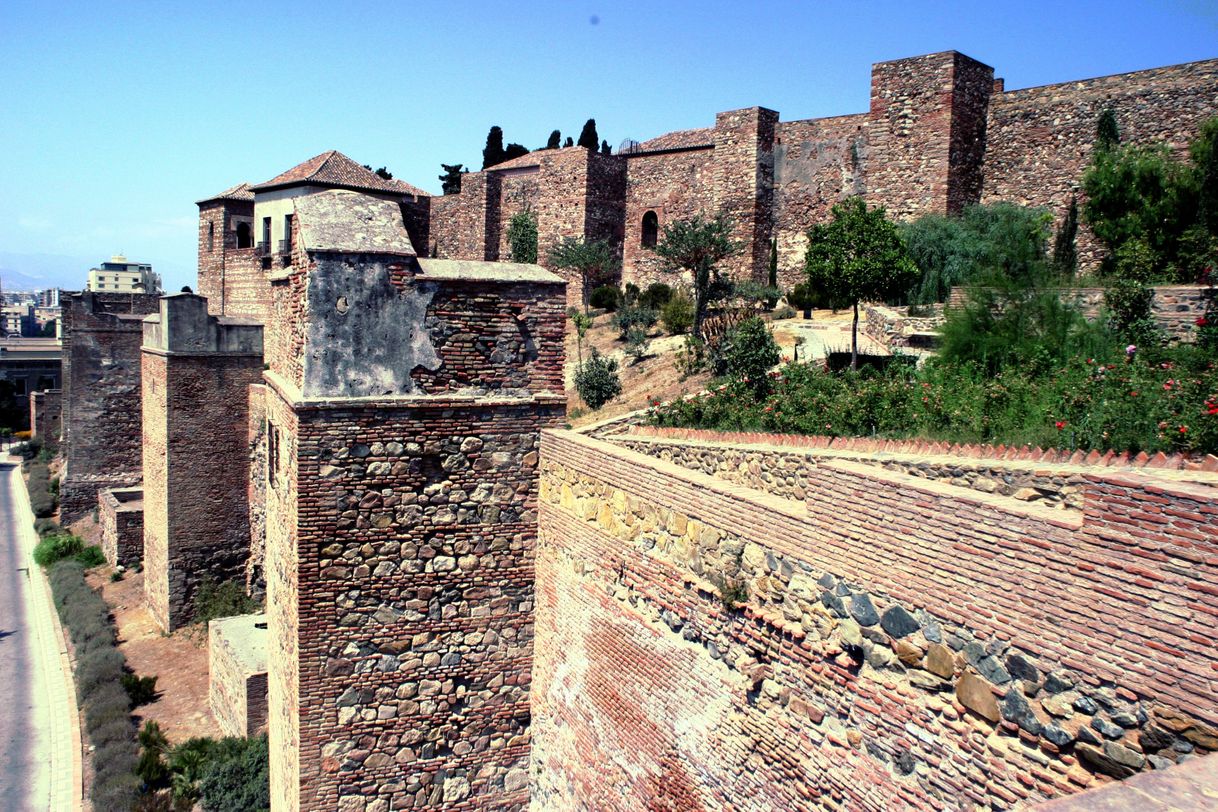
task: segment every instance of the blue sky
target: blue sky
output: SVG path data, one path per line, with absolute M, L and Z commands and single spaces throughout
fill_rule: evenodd
M 574 137 L 590 115 L 609 144 L 712 124 L 715 112 L 757 104 L 779 110 L 784 120 L 864 111 L 868 104 L 870 64 L 874 62 L 955 48 L 994 67 L 1010 89 L 1218 57 L 1218 2 L 1199 0 L 958 4 L 937 2 L 633 2 L 607 1 L 483 3 L 378 2 L 138 3 L 5 1 L 0 7 L 0 140 L 0 267 L 21 270 L 22 255 L 61 255 L 80 263 L 78 288 L 89 265 L 119 251 L 158 267 L 171 290 L 195 282 L 196 201 L 242 180 L 261 181 L 331 147 L 438 194 L 440 162 L 478 166 L 488 127 L 499 124 L 507 140 L 538 148 L 553 128 Z

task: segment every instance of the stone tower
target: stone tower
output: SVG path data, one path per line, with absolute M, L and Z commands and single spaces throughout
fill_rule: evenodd
M 195 594 L 204 577 L 218 583 L 243 578 L 249 553 L 247 416 L 249 386 L 260 381 L 263 361 L 261 325 L 246 319 L 208 316 L 208 301 L 199 295 L 180 293 L 161 298 L 160 312 L 143 320 L 142 375 L 145 593 L 150 612 L 164 631 L 172 631 L 193 619 Z
M 268 667 L 272 803 L 275 809 L 524 809 L 527 803 L 539 432 L 563 420 L 562 342 L 565 294 L 563 280 L 535 266 L 417 259 L 397 205 L 355 192 L 334 190 L 295 200 L 291 266 L 273 280 L 265 385 L 267 603 L 271 636 Z

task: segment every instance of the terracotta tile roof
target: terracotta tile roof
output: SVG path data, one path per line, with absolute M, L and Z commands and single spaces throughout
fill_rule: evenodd
M 430 193 L 418 187 L 416 187 L 404 181 L 395 178 L 387 182 L 396 187 L 400 192 L 418 197 L 431 197 Z
M 699 128 L 672 132 L 643 142 L 636 148 L 635 152 L 643 152 L 693 147 L 714 146 L 713 128 Z
M 308 160 L 265 182 L 249 187 L 254 192 L 307 183 L 356 190 L 400 194 L 428 194 L 398 180 L 385 180 L 336 150 L 331 150 Z
M 231 200 L 252 202 L 255 199 L 249 183 L 240 183 L 213 196 L 196 201 L 200 204 L 208 202 L 224 200 Z

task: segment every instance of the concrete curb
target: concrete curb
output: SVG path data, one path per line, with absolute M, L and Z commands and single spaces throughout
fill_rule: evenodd
M 81 729 L 71 662 L 67 642 L 56 611 L 47 576 L 33 560 L 33 550 L 39 540 L 33 526 L 34 518 L 21 472 L 20 459 L 9 457 L 18 464 L 10 475 L 17 508 L 17 531 L 23 542 L 23 558 L 29 574 L 31 616 L 35 642 L 51 717 L 47 730 L 48 739 L 50 783 L 50 810 L 83 810 L 83 774 Z

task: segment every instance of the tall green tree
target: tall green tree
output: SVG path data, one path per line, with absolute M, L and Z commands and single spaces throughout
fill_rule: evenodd
M 1096 139 L 1095 145 L 1096 151 L 1110 151 L 1120 145 L 1120 133 L 1114 110 L 1110 107 L 1103 110 L 1097 122 Z
M 556 149 L 560 148 L 561 136 L 560 130 L 555 129 L 550 134 L 546 144 L 545 149 Z
M 692 275 L 695 298 L 695 306 L 693 334 L 696 339 L 703 340 L 702 327 L 710 303 L 731 294 L 732 284 L 723 276 L 718 264 L 739 250 L 740 246 L 730 238 L 732 227 L 724 215 L 720 214 L 712 219 L 706 219 L 699 215 L 686 219 L 675 220 L 665 226 L 662 239 L 654 250 L 664 261 L 666 271 L 686 271 Z
M 514 143 L 509 143 L 505 149 L 504 154 L 504 162 L 529 154 L 530 150 L 520 144 Z
M 603 155 L 612 155 L 612 149 L 606 140 L 601 140 L 600 153 Z
M 461 188 L 462 171 L 463 165 L 459 163 L 454 165 L 442 164 L 441 164 L 444 174 L 438 176 L 442 183 L 442 193 L 445 195 L 460 193 Z
M 575 271 L 580 275 L 582 287 L 582 298 L 585 314 L 589 309 L 589 297 L 592 289 L 606 282 L 614 276 L 619 266 L 617 258 L 608 242 L 600 241 L 585 242 L 582 237 L 564 237 L 561 242 L 551 248 L 548 254 L 549 265 L 554 268 Z
M 1062 275 L 1073 276 L 1077 270 L 1077 253 L 1076 242 L 1078 226 L 1078 209 L 1077 200 L 1072 196 L 1070 205 L 1056 236 L 1053 253 L 1053 264 L 1056 271 Z
M 887 220 L 883 207 L 868 209 L 862 199 L 855 197 L 833 205 L 831 221 L 813 227 L 809 232 L 809 244 L 805 264 L 810 283 L 827 291 L 831 299 L 850 303 L 853 308 L 851 347 L 851 369 L 857 369 L 857 333 L 860 301 L 878 300 L 905 292 L 918 280 L 919 272 L 909 255 L 894 224 Z
M 488 133 L 486 144 L 483 150 L 483 159 L 482 170 L 492 167 L 506 160 L 503 139 L 502 129 L 497 125 L 491 127 Z
M 563 144 L 563 148 L 568 148 L 575 145 L 572 137 L 568 135 Z
M 597 132 L 595 119 L 591 118 L 584 124 L 577 142 L 577 146 L 584 147 L 594 151 L 597 150 L 600 140 Z

